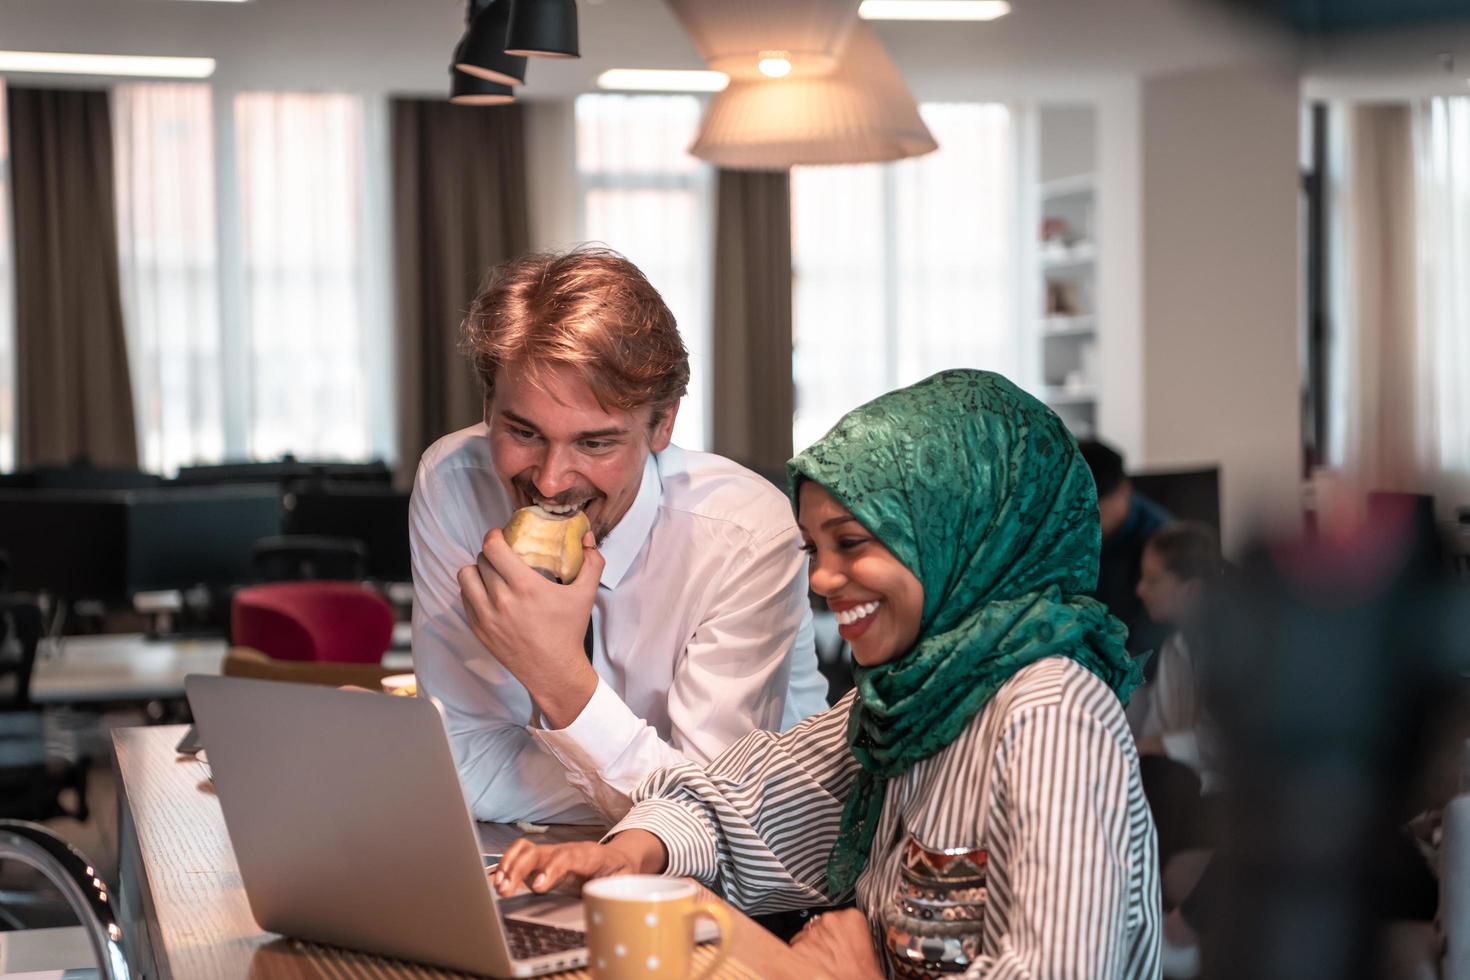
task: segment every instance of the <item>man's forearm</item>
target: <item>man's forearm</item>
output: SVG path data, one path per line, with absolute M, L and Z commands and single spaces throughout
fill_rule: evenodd
M 587 706 L 598 686 L 598 676 L 589 663 L 579 656 L 571 672 L 558 673 L 538 664 L 518 678 L 526 688 L 547 726 L 554 729 L 563 729 L 572 724 Z

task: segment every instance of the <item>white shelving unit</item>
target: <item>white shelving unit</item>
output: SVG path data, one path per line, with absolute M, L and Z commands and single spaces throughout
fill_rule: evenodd
M 1096 236 L 1096 202 L 1097 198 L 1095 112 L 1090 106 L 1040 106 L 1034 110 L 1029 169 L 1033 180 L 1032 212 L 1035 219 L 1032 279 L 1036 284 L 1032 321 L 1036 345 L 1036 377 L 1040 397 L 1061 416 L 1078 438 L 1090 438 L 1096 434 L 1100 393 L 1097 360 L 1100 325 L 1096 306 L 1097 268 L 1102 256 Z

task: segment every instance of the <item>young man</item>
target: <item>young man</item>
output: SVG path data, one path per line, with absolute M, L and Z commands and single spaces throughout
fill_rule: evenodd
M 1134 655 L 1157 649 L 1169 631 L 1151 619 L 1136 592 L 1140 577 L 1143 549 L 1150 537 L 1170 520 L 1170 514 L 1153 501 L 1135 490 L 1125 473 L 1123 456 L 1101 441 L 1079 441 L 1079 447 L 1096 483 L 1102 538 L 1098 584 L 1095 594 L 1129 629 L 1127 647 Z M 1154 669 L 1151 662 L 1144 667 L 1150 678 Z
M 632 789 L 652 770 L 683 761 L 706 762 L 751 729 L 782 729 L 827 706 L 814 652 L 804 555 L 789 503 L 778 488 L 728 460 L 671 446 L 671 431 L 689 376 L 687 355 L 670 310 L 636 267 L 611 251 L 584 249 L 565 255 L 529 255 L 494 270 L 465 318 L 464 341 L 485 390 L 484 422 L 441 438 L 420 460 L 411 507 L 410 530 L 416 597 L 413 638 L 416 671 L 424 691 L 440 700 L 467 798 L 478 819 L 592 822 L 620 817 Z M 517 508 L 534 504 L 584 510 L 592 527 L 585 567 L 569 586 L 546 581 L 510 551 L 500 530 Z

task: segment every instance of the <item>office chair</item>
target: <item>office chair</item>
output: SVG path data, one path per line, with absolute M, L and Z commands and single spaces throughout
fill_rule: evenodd
M 367 549 L 363 542 L 354 538 L 305 535 L 280 535 L 259 539 L 252 548 L 251 569 L 257 582 L 277 582 L 311 580 L 361 581 L 366 578 L 368 563 Z
M 393 617 L 392 607 L 379 593 L 353 582 L 308 581 L 275 583 L 244 588 L 235 594 L 232 605 L 232 642 L 234 646 L 251 648 L 279 661 L 344 664 L 379 664 L 392 639 Z

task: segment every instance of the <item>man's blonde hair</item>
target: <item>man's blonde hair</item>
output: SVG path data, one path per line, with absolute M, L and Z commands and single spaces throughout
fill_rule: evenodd
M 579 372 L 601 405 L 630 411 L 645 405 L 653 405 L 655 422 L 686 392 L 689 379 L 688 354 L 678 332 L 675 318 L 656 289 L 633 263 L 610 249 L 584 246 L 567 253 L 530 253 L 489 271 L 462 324 L 462 347 L 472 359 L 488 401 L 493 393 L 496 372 L 502 366 L 528 372 L 533 377 L 546 366 L 565 365 Z

